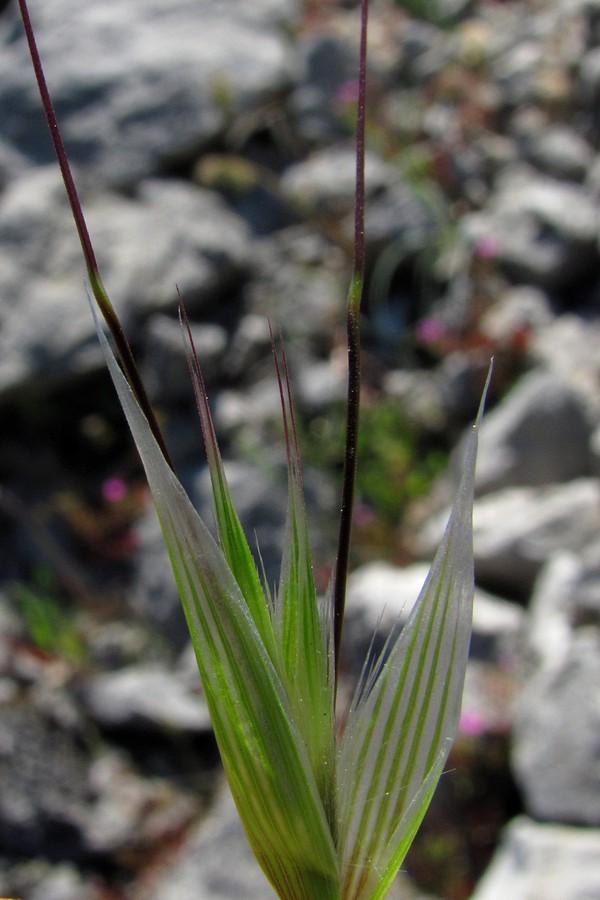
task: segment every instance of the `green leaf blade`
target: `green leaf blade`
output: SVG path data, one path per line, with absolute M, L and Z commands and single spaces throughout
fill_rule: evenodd
M 372 900 L 386 895 L 429 804 L 455 736 L 459 716 L 470 641 L 474 587 L 472 537 L 473 488 L 478 434 L 475 426 L 469 440 L 463 474 L 453 512 L 423 589 L 400 636 L 385 648 L 371 673 L 363 680 L 352 703 L 338 758 L 338 820 L 341 896 L 346 900 Z
M 233 503 L 216 437 L 201 367 L 197 356 L 189 322 L 182 302 L 180 308 L 180 318 L 187 359 L 205 446 L 220 544 L 224 555 L 234 575 L 258 629 L 273 659 L 276 655 L 270 607 L 264 592 L 253 556 Z
M 330 826 L 335 829 L 335 783 L 334 676 L 331 619 L 321 615 L 314 581 L 307 520 L 303 491 L 301 469 L 287 361 L 282 350 L 282 368 L 273 346 L 276 371 L 279 385 L 287 454 L 288 480 L 288 507 L 280 581 L 275 612 L 275 625 L 281 657 L 280 668 L 311 763 Z
M 285 689 L 234 574 L 164 458 L 103 334 L 99 335 L 113 379 L 144 465 L 189 627 L 218 745 L 242 823 L 255 855 L 280 897 L 339 899 L 338 863 L 332 836 L 308 754 Z

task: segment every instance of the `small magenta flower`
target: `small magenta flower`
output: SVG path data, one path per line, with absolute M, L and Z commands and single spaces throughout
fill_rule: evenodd
M 439 342 L 445 337 L 446 331 L 442 322 L 438 319 L 434 317 L 426 317 L 418 322 L 416 326 L 416 336 L 419 341 L 425 344 L 435 344 Z
M 470 737 L 476 737 L 485 733 L 486 729 L 486 719 L 478 710 L 466 708 L 461 713 L 458 729 L 460 733 Z
M 497 257 L 500 251 L 500 242 L 494 235 L 481 235 L 475 242 L 474 247 L 474 251 L 475 255 L 482 259 L 493 259 Z
M 101 494 L 103 499 L 110 504 L 114 504 L 123 500 L 127 495 L 128 491 L 126 483 L 121 477 L 113 476 L 104 480 L 101 486 Z

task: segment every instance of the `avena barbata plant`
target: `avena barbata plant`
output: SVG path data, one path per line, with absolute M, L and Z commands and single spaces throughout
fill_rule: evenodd
M 26 1 L 18 0 L 45 111 L 83 251 L 91 292 L 108 326 L 119 362 L 101 328 L 98 334 L 114 384 L 145 468 L 196 654 L 199 671 L 227 778 L 252 850 L 278 895 L 288 900 L 375 900 L 386 895 L 423 817 L 443 769 L 457 726 L 470 638 L 473 592 L 472 530 L 471 521 L 477 429 L 471 434 L 454 510 L 424 586 L 404 629 L 364 671 L 342 728 L 336 728 L 335 710 L 352 516 L 360 390 L 359 316 L 364 274 L 364 155 L 367 0 L 362 0 L 357 131 L 357 162 L 354 258 L 347 308 L 349 362 L 346 449 L 337 557 L 328 594 L 320 603 L 314 584 L 289 379 L 284 352 L 274 352 L 288 459 L 288 510 L 280 581 L 274 594 L 262 583 L 230 496 L 199 366 L 184 311 L 182 325 L 212 483 L 217 530 L 216 541 L 199 517 L 178 480 L 121 326 L 104 288 L 42 70 Z

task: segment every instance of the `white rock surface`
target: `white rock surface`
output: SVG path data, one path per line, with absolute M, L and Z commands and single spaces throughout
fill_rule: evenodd
M 500 180 L 486 212 L 473 214 L 463 219 L 467 232 L 476 238 L 493 235 L 497 243 L 497 258 L 512 276 L 522 281 L 555 289 L 573 279 L 574 274 L 592 265 L 597 258 L 596 241 L 600 215 L 595 203 L 582 186 L 568 182 L 560 182 L 540 174 L 527 166 L 508 168 Z
M 551 557 L 538 575 L 529 606 L 529 613 L 527 623 L 527 643 L 534 656 L 536 667 L 556 671 L 563 663 L 570 646 L 573 617 L 573 597 L 576 584 L 581 572 L 581 563 L 578 555 L 564 551 L 560 551 Z
M 353 668 L 360 671 L 374 633 L 378 632 L 377 647 L 393 629 L 405 623 L 418 597 L 430 567 L 424 564 L 415 564 L 404 568 L 383 562 L 371 562 L 354 571 L 349 579 L 344 634 L 344 645 L 347 658 Z M 524 611 L 516 605 L 476 588 L 474 599 L 472 653 L 489 661 L 513 650 L 523 628 Z
M 0 198 L 0 369 L 0 392 L 16 386 L 41 372 L 51 377 L 101 364 L 93 322 L 86 300 L 81 252 L 60 178 L 54 167 L 43 167 L 11 184 Z M 250 265 L 251 254 L 246 225 L 213 194 L 183 182 L 148 179 L 133 200 L 114 193 L 90 196 L 84 203 L 104 282 L 127 331 L 130 321 L 177 304 L 177 284 L 183 295 L 196 304 L 211 302 L 214 295 Z
M 580 316 L 567 314 L 556 317 L 542 328 L 536 330 L 532 340 L 531 354 L 534 364 L 540 364 L 571 385 L 584 399 L 595 423 L 600 423 L 600 401 L 597 388 L 600 377 L 600 355 L 598 351 L 600 344 L 600 323 L 596 318 L 587 319 Z
M 249 900 L 274 900 L 275 895 L 253 856 L 243 830 L 229 790 L 225 785 L 221 785 L 216 801 L 208 817 L 188 835 L 178 855 L 173 858 L 151 887 L 144 885 L 141 892 L 136 892 L 132 900 L 232 900 L 235 896 Z
M 83 686 L 82 696 L 88 711 L 94 720 L 104 727 L 133 729 L 143 731 L 176 729 L 185 732 L 198 733 L 212 731 L 206 702 L 196 693 L 192 693 L 176 675 L 157 665 L 136 665 L 112 672 L 94 676 Z
M 512 754 L 513 769 L 523 792 L 526 810 L 537 818 L 559 822 L 600 827 L 600 646 L 600 630 L 591 625 L 573 631 L 562 661 L 553 668 L 540 669 L 527 679 L 516 706 Z
M 600 829 L 573 828 L 562 825 L 542 824 L 522 817 L 513 821 L 506 829 L 503 840 L 493 859 L 489 869 L 472 896 L 472 900 L 596 900 L 600 895 Z
M 485 417 L 480 430 L 476 483 L 476 493 L 482 494 L 508 487 L 523 485 L 532 486 L 564 482 L 592 474 L 590 443 L 592 425 L 582 397 L 565 382 L 545 370 L 534 370 L 523 377 L 495 409 Z
M 281 26 L 294 24 L 300 7 L 296 0 L 159 0 L 108 0 L 99 5 L 71 0 L 48 0 L 31 11 L 48 80 L 72 161 L 94 170 L 112 184 L 126 185 L 159 169 L 162 164 L 188 158 L 218 134 L 236 114 L 256 106 L 287 84 L 294 67 L 294 55 Z M 22 154 L 25 162 L 51 161 L 50 144 L 16 6 L 0 19 L 0 113 L 4 137 Z
M 346 146 L 319 151 L 306 161 L 298 163 L 288 168 L 281 182 L 281 190 L 288 200 L 303 209 L 334 215 L 339 212 L 346 213 L 353 206 L 356 164 L 354 147 Z M 365 161 L 365 174 L 367 197 L 393 184 L 398 179 L 392 166 L 386 163 L 375 153 L 367 153 Z
M 474 506 L 474 547 L 476 580 L 502 594 L 527 598 L 544 563 L 558 550 L 584 551 L 596 538 L 600 524 L 600 482 L 592 478 L 584 478 L 562 484 L 531 488 L 525 487 L 508 488 L 477 499 Z M 447 511 L 427 524 L 418 538 L 418 548 L 424 555 L 432 556 L 438 544 L 448 518 Z

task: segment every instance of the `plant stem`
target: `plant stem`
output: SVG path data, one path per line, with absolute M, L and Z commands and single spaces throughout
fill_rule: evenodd
M 347 407 L 343 479 L 336 563 L 333 584 L 335 684 L 337 690 L 344 613 L 345 607 L 355 488 L 360 402 L 361 370 L 360 337 L 360 308 L 363 290 L 365 262 L 364 218 L 365 204 L 365 124 L 368 0 L 361 0 L 361 28 L 359 60 L 358 102 L 356 136 L 356 175 L 354 231 L 354 253 L 351 279 L 347 302 L 348 380 L 347 389 Z
M 103 285 L 93 247 L 61 135 L 56 115 L 46 81 L 28 9 L 26 0 L 18 0 L 19 6 L 36 78 L 47 122 L 79 238 L 93 295 L 114 340 L 118 355 L 129 383 L 169 466 L 173 466 L 159 426 L 148 398 L 129 344 L 117 315 Z

